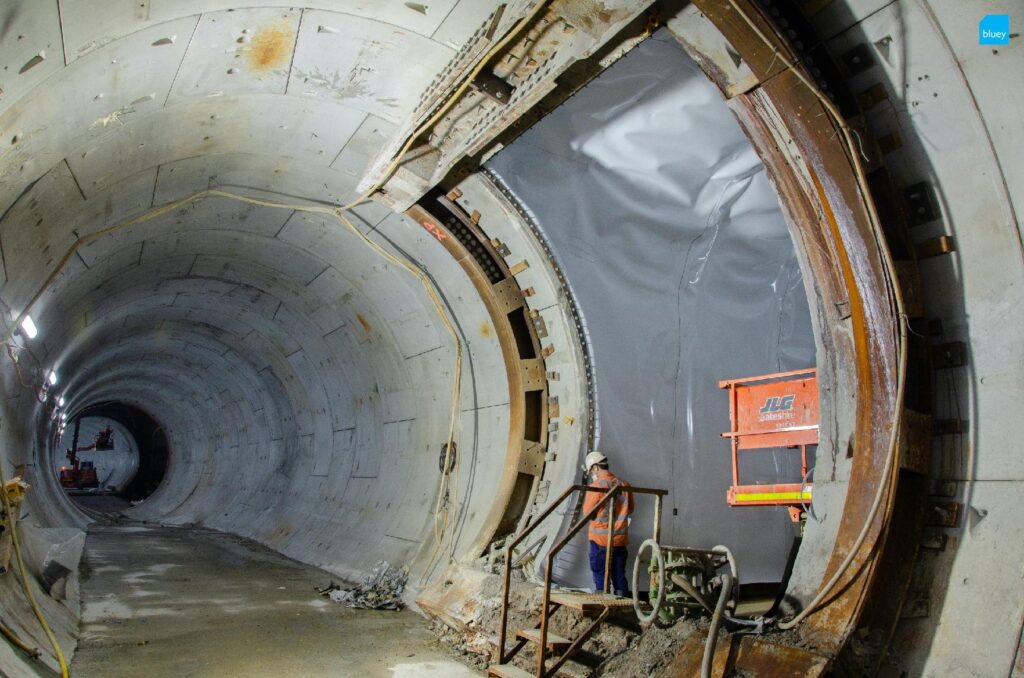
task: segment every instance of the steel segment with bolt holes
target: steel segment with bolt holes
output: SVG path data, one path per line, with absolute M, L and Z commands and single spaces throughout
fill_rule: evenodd
M 822 441 L 832 444 L 833 453 L 851 455 L 849 483 L 841 518 L 822 581 L 826 581 L 847 556 L 871 513 L 872 501 L 878 491 L 887 492 L 849 566 L 820 606 L 799 629 L 804 639 L 834 658 L 856 627 L 869 592 L 879 574 L 879 552 L 893 534 L 885 529 L 894 505 L 893 493 L 879 486 L 891 482 L 881 475 L 888 455 L 898 391 L 898 316 L 890 299 L 883 259 L 885 244 L 872 228 L 868 204 L 873 198 L 860 190 L 854 164 L 839 128 L 817 96 L 785 64 L 797 60 L 781 36 L 751 1 L 695 0 L 701 22 L 710 22 L 740 62 L 726 61 L 710 47 L 714 42 L 687 39 L 686 25 L 668 25 L 721 91 L 763 160 L 776 186 L 807 276 L 819 356 L 828 356 L 817 365 L 822 394 Z M 761 30 L 756 32 L 736 10 L 740 10 Z
M 465 246 L 439 218 L 419 205 L 414 205 L 406 213 L 438 240 L 469 276 L 489 315 L 504 357 L 509 393 L 509 427 L 507 453 L 499 486 L 484 525 L 467 552 L 476 555 L 482 554 L 493 540 L 511 532 L 517 527 L 528 505 L 527 501 L 542 473 L 547 439 L 547 392 L 543 352 L 532 323 L 524 322 L 514 329 L 509 319 L 511 313 L 527 313 L 525 299 L 503 259 L 487 243 L 486 256 L 493 260 L 503 279 L 493 285 L 478 262 Z M 449 202 L 446 208 L 439 203 L 434 211 L 439 214 L 445 211 L 458 220 L 457 207 Z M 539 393 L 540 409 L 528 408 L 526 402 L 528 393 Z M 527 342 L 533 349 L 531 357 L 524 357 L 518 342 Z M 524 377 L 538 371 L 542 378 L 534 381 Z M 515 337 L 517 332 L 529 332 L 525 337 Z M 528 432 L 536 437 L 541 440 L 527 439 Z

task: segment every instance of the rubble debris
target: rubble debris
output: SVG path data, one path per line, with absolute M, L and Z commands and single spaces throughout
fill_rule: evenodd
M 629 645 L 626 649 L 603 662 L 598 669 L 597 675 L 621 678 L 643 678 L 660 675 L 676 655 L 685 640 L 700 627 L 703 620 L 680 619 L 670 626 L 665 628 L 652 625 L 642 633 L 630 639 Z
M 330 581 L 328 585 L 322 588 L 318 587 L 313 588 L 321 595 L 328 596 L 331 592 L 342 589 L 339 585 L 332 581 Z
M 403 568 L 397 568 L 382 560 L 377 563 L 361 584 L 345 590 L 332 582 L 326 587 L 317 591 L 333 600 L 354 608 L 400 610 L 405 606 L 402 597 L 408 577 L 408 571 Z
M 440 620 L 433 620 L 428 629 L 435 635 L 435 645 L 461 662 L 481 671 L 486 671 L 490 663 L 490 653 L 481 653 L 479 647 L 475 647 L 463 633 L 452 628 Z

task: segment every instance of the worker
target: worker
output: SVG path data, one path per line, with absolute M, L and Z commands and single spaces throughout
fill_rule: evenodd
M 113 449 L 112 433 L 113 433 L 111 426 L 108 425 L 98 433 L 95 440 L 94 447 L 97 450 L 108 450 Z
M 608 539 L 612 539 L 612 561 L 609 573 L 615 594 L 619 596 L 630 596 L 626 574 L 629 516 L 634 512 L 634 500 L 631 492 L 617 493 L 614 498 L 604 505 L 592 520 L 588 532 L 590 544 L 590 565 L 597 592 L 603 592 Z M 595 449 L 586 455 L 584 465 L 589 486 L 608 489 L 617 484 L 628 486 L 627 482 L 618 478 L 610 471 L 607 457 Z M 588 514 L 600 501 L 604 495 L 599 492 L 586 492 L 583 507 L 584 516 Z

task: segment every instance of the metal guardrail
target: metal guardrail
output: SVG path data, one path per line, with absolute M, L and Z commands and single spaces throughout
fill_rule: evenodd
M 553 675 L 598 624 L 607 614 L 607 609 L 562 655 L 552 667 L 546 669 L 545 664 L 549 617 L 551 613 L 551 576 L 554 559 L 564 546 L 619 493 L 649 494 L 655 496 L 653 538 L 659 541 L 662 510 L 662 497 L 668 494 L 666 490 L 630 486 L 617 483 L 610 488 L 581 485 L 572 485 L 542 511 L 540 515 L 506 546 L 497 664 L 504 664 L 511 660 L 527 642 L 523 639 L 506 654 L 507 623 L 513 549 L 535 530 L 548 516 L 570 496 L 576 492 L 596 492 L 604 494 L 597 504 L 568 529 L 566 534 L 551 548 L 546 557 L 543 601 L 541 609 L 540 634 L 537 653 L 537 666 L 536 675 L 540 678 Z M 609 537 L 605 561 L 604 594 L 609 591 L 609 577 L 613 539 Z M 609 522 L 613 523 L 614 517 L 609 515 Z

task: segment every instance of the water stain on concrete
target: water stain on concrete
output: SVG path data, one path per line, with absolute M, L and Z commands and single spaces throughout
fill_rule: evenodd
M 275 24 L 261 28 L 253 36 L 251 41 L 244 50 L 245 57 L 249 68 L 257 72 L 265 72 L 288 66 L 290 62 L 295 39 L 295 34 L 291 26 L 285 20 Z
M 367 334 L 371 333 L 373 329 L 372 325 L 360 314 L 357 312 L 356 317 L 358 321 L 364 330 Z

